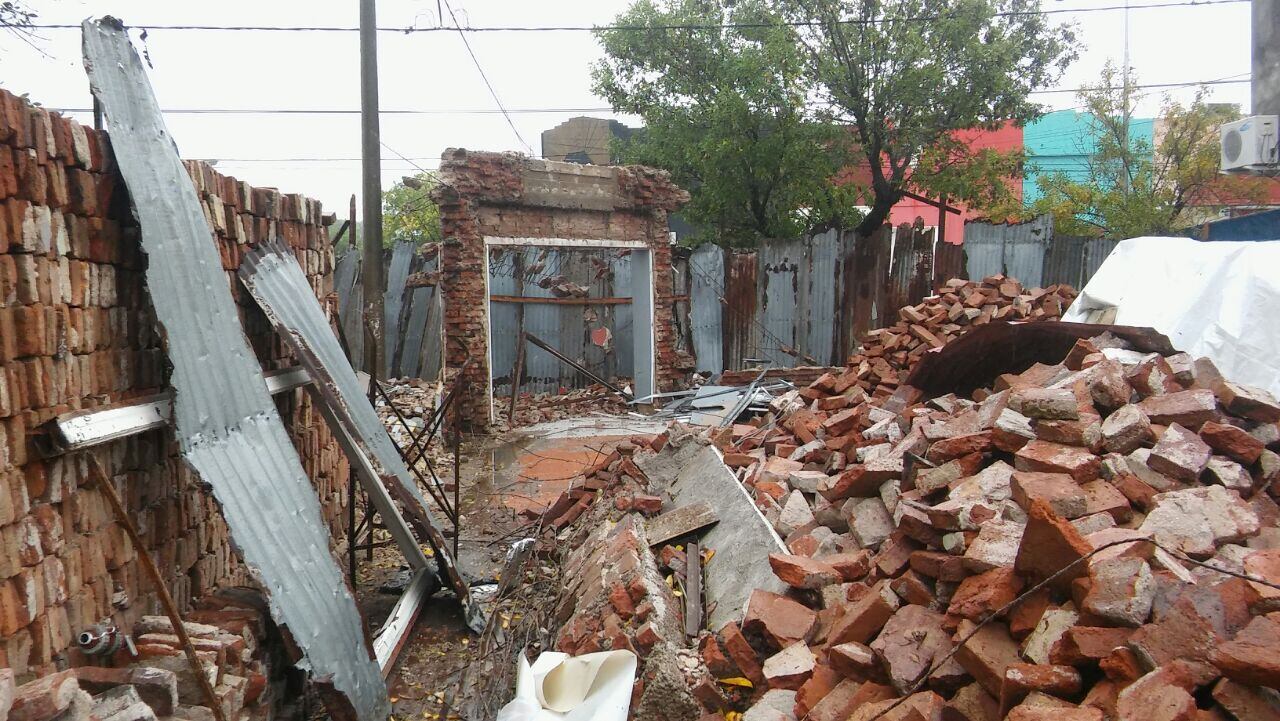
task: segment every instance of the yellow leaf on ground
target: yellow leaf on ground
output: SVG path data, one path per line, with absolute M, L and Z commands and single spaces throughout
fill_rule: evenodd
M 718 679 L 719 683 L 727 685 L 738 686 L 750 689 L 754 688 L 752 682 L 746 678 L 742 677 L 731 677 L 727 678 Z

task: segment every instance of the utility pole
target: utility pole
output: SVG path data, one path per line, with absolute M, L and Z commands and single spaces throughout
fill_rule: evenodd
M 377 57 L 376 13 L 375 0 L 360 0 L 360 44 L 363 200 L 362 229 L 362 282 L 365 337 L 364 352 L 364 368 L 376 382 L 382 367 L 381 363 L 383 302 L 381 185 L 379 107 Z
M 1132 114 L 1130 107 L 1130 63 L 1129 0 L 1125 0 L 1124 9 L 1123 78 L 1121 129 L 1120 127 L 1121 143 L 1122 174 L 1121 179 L 1122 190 L 1127 196 L 1130 184 L 1129 139 L 1129 128 Z
M 1280 40 L 1280 9 L 1278 0 L 1251 0 L 1252 42 L 1252 81 L 1251 85 L 1252 103 L 1251 115 L 1280 115 L 1280 49 L 1276 45 Z

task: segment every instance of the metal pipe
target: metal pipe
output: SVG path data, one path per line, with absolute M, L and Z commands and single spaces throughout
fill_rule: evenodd
M 226 721 L 221 704 L 198 657 L 171 595 L 152 556 L 143 542 L 100 461 L 92 455 L 86 455 L 96 484 L 112 508 L 117 520 L 131 541 L 146 572 L 155 587 L 157 595 L 188 661 L 216 721 Z
M 525 332 L 525 338 L 572 368 L 585 375 L 593 381 L 602 385 L 621 396 L 628 402 L 634 400 L 633 396 L 597 375 L 590 370 L 574 361 L 532 334 Z

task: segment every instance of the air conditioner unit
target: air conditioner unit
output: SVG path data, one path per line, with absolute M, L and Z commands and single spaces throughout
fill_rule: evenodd
M 1276 115 L 1260 115 L 1246 118 L 1222 125 L 1220 129 L 1221 148 L 1220 171 L 1225 172 L 1242 173 L 1276 167 L 1280 160 L 1277 130 L 1280 125 Z

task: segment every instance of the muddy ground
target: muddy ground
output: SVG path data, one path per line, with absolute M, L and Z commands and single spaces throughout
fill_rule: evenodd
M 495 437 L 476 436 L 465 438 L 461 450 L 460 478 L 461 534 L 459 541 L 459 565 L 472 587 L 497 581 L 511 545 L 522 538 L 538 536 L 538 521 L 529 517 L 546 508 L 586 469 L 609 454 L 618 443 L 634 435 L 658 433 L 666 424 L 631 417 L 598 415 L 532 426 Z M 489 709 L 499 707 L 505 698 L 475 699 L 463 671 L 479 665 L 477 636 L 466 628 L 455 596 L 448 589 L 439 591 L 425 603 L 418 622 L 387 681 L 395 719 L 462 719 L 477 704 Z M 392 544 L 374 549 L 371 560 L 363 550 L 358 553 L 358 599 L 371 625 L 377 629 L 389 613 L 408 577 L 402 557 Z M 452 453 L 439 444 L 431 452 L 434 468 L 452 484 Z M 503 629 L 520 622 L 519 613 L 503 611 L 494 620 Z M 488 659 L 503 668 L 515 663 L 513 658 Z M 379 532 L 378 540 L 386 540 L 386 532 Z

